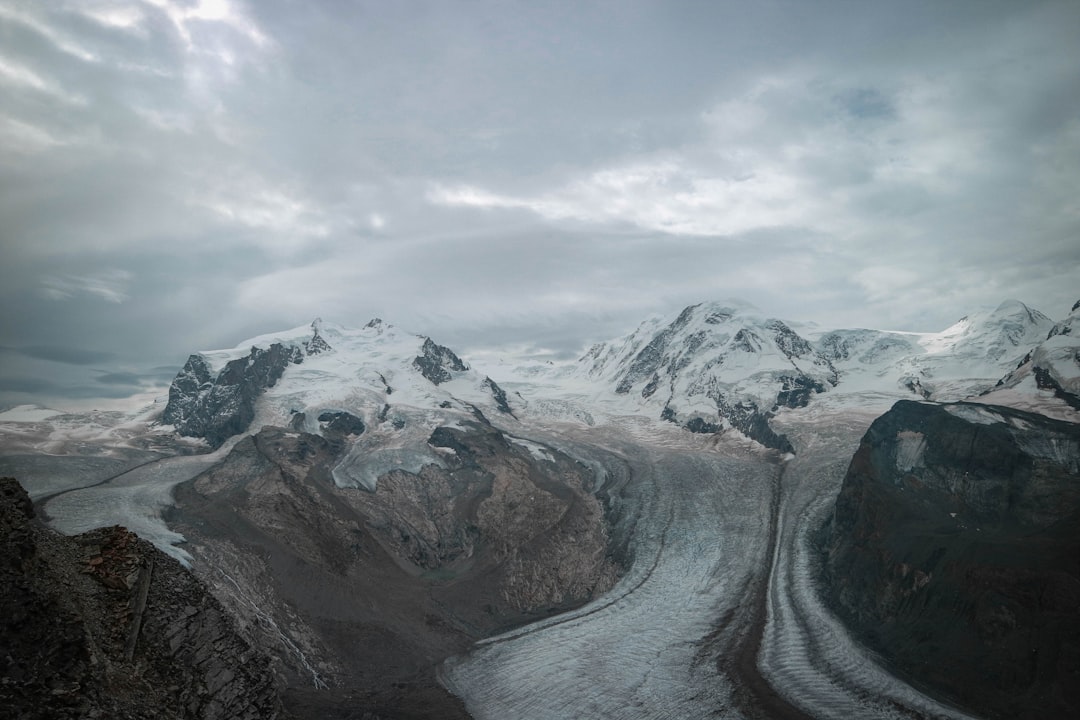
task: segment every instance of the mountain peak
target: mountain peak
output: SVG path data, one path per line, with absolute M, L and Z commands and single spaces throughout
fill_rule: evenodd
M 314 334 L 311 339 L 303 343 L 306 355 L 316 355 L 333 349 L 331 345 L 319 334 L 322 327 L 322 322 L 321 318 L 317 318 L 310 324 Z
M 1024 320 L 1029 323 L 1035 325 L 1049 321 L 1050 319 L 1042 313 L 1031 308 L 1021 301 L 1013 299 L 1008 299 L 1003 302 L 995 309 L 991 315 L 993 317 L 1001 317 L 1016 318 Z
M 1001 302 L 996 308 L 995 313 L 1008 312 L 1013 312 L 1022 309 L 1026 309 L 1029 307 L 1023 302 L 1013 298 L 1008 298 Z

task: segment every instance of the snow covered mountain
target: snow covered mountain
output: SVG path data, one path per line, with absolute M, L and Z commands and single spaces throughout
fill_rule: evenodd
M 830 360 L 781 320 L 763 317 L 749 305 L 733 303 L 704 303 L 687 307 L 670 322 L 650 320 L 622 340 L 595 345 L 579 362 L 579 374 L 612 387 L 616 394 L 633 398 L 638 410 L 663 417 L 698 432 L 714 432 L 724 427 L 733 427 L 771 447 L 787 451 L 791 446 L 768 427 L 766 414 L 778 408 L 805 406 L 813 394 L 824 392 L 838 382 L 837 372 Z
M 269 425 L 288 427 L 327 436 L 361 435 L 365 428 L 376 429 L 386 425 L 391 433 L 405 429 L 410 415 L 459 413 L 482 418 L 484 410 L 513 414 L 504 393 L 494 381 L 471 370 L 455 353 L 424 336 L 408 334 L 376 318 L 357 331 L 317 320 L 310 325 L 252 338 L 231 349 L 194 353 L 173 381 L 162 420 L 184 436 L 203 438 L 214 448 L 235 434 Z
M 994 309 L 970 314 L 940 333 L 920 333 L 859 329 L 824 330 L 765 316 L 750 305 L 736 301 L 702 303 L 687 307 L 675 316 L 649 319 L 626 337 L 594 345 L 578 362 L 569 364 L 505 368 L 512 399 L 492 378 L 473 370 L 451 350 L 426 337 L 405 333 L 376 318 L 358 331 L 322 322 L 250 339 L 229 350 L 206 351 L 192 355 L 172 385 L 163 420 L 185 436 L 203 437 L 213 447 L 250 427 L 274 425 L 321 433 L 384 426 L 401 429 L 409 413 L 443 411 L 482 415 L 485 410 L 511 416 L 560 417 L 592 423 L 593 416 L 641 415 L 668 420 L 692 431 L 710 433 L 732 428 L 770 447 L 789 452 L 792 446 L 768 424 L 780 410 L 805 407 L 822 393 L 839 398 L 874 393 L 885 397 L 959 400 L 999 386 L 1016 387 L 1030 374 L 1033 387 L 1054 388 L 1071 397 L 1078 395 L 1075 348 L 1077 311 L 1061 324 L 1012 299 Z
M 886 389 L 895 384 L 925 398 L 944 401 L 961 399 L 985 390 L 1022 358 L 1028 350 L 1045 338 L 1054 322 L 1047 316 L 1015 300 L 1006 300 L 995 309 L 977 312 L 964 317 L 948 328 L 938 333 L 920 333 L 868 330 L 837 330 L 813 336 L 815 346 L 837 367 L 843 390 Z
M 991 310 L 970 314 L 940 333 L 917 333 L 860 329 L 824 331 L 803 326 L 764 316 L 751 306 L 736 302 L 691 305 L 673 318 L 649 320 L 623 339 L 596 345 L 579 361 L 575 375 L 606 385 L 614 394 L 626 396 L 625 409 L 662 417 L 696 431 L 712 432 L 730 426 L 775 449 L 789 450 L 786 440 L 771 431 L 767 419 L 782 408 L 805 407 L 816 394 L 878 392 L 952 401 L 986 390 L 1048 333 L 1054 321 L 1012 299 Z
M 994 388 L 985 394 L 988 402 L 1015 403 L 1017 396 L 1035 397 L 1040 392 L 1051 393 L 1074 410 L 1080 411 L 1080 300 L 1072 308 L 1070 315 L 1062 321 L 1053 325 L 1045 339 L 1024 356 L 1016 368 L 1000 380 Z

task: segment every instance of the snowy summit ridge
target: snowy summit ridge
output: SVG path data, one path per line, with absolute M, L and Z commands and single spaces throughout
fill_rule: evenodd
M 593 346 L 578 362 L 559 366 L 504 368 L 514 381 L 510 394 L 448 348 L 425 336 L 409 334 L 376 317 L 358 330 L 316 319 L 309 325 L 251 338 L 233 348 L 193 354 L 172 384 L 163 420 L 185 435 L 205 438 L 213 447 L 250 426 L 277 425 L 318 432 L 322 429 L 315 419 L 327 413 L 347 413 L 369 428 L 382 424 L 396 412 L 454 411 L 484 417 L 481 408 L 519 419 L 520 412 L 550 419 L 560 417 L 592 422 L 592 416 L 642 415 L 672 422 L 692 431 L 709 433 L 734 429 L 778 451 L 791 451 L 791 445 L 769 425 L 774 414 L 807 406 L 824 394 L 852 403 L 869 393 L 880 399 L 909 397 L 945 401 L 967 398 L 998 388 L 1057 393 L 1059 399 L 1080 396 L 1076 354 L 1078 310 L 1059 323 L 1017 301 L 1009 300 L 995 308 L 970 314 L 938 334 L 860 329 L 823 330 L 770 317 L 739 301 L 702 302 L 671 316 L 649 319 L 627 336 Z
M 688 306 L 671 321 L 648 321 L 630 335 L 614 342 L 597 344 L 580 360 L 580 373 L 612 387 L 616 394 L 639 398 L 638 406 L 695 431 L 714 432 L 722 427 L 733 427 L 769 446 L 790 451 L 787 441 L 771 432 L 767 424 L 768 414 L 780 407 L 804 407 L 812 394 L 823 392 L 837 383 L 837 372 L 829 360 L 782 320 L 765 317 L 749 305 L 726 303 L 704 303 Z
M 418 408 L 472 407 L 473 402 L 490 405 L 502 411 L 506 397 L 491 379 L 477 375 L 453 352 L 426 337 L 400 332 L 396 327 L 376 318 L 357 331 L 317 319 L 312 324 L 252 338 L 230 349 L 199 352 L 191 356 L 170 387 L 169 401 L 161 420 L 176 427 L 179 434 L 204 438 L 215 448 L 231 436 L 248 429 L 251 424 L 297 425 L 297 417 L 318 417 L 328 412 L 346 411 L 371 423 L 385 420 L 393 394 L 394 404 Z
M 786 441 L 771 430 L 771 416 L 821 402 L 827 395 L 829 404 L 888 404 L 906 397 L 950 402 L 983 393 L 1009 372 L 1055 327 L 1049 317 L 1013 299 L 998 306 L 970 314 L 939 333 L 923 333 L 867 329 L 827 329 L 768 317 L 752 306 L 738 301 L 703 302 L 666 317 L 652 317 L 627 336 L 595 345 L 576 363 L 548 368 L 535 363 L 501 369 L 519 381 L 512 386 L 531 406 L 558 416 L 620 415 L 640 414 L 672 421 L 688 429 L 707 432 L 733 428 L 769 446 L 787 450 Z M 1076 339 L 1057 341 L 1073 347 Z

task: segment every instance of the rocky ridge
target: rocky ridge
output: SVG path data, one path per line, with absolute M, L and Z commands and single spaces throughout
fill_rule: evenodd
M 13 478 L 0 478 L 0 685 L 0 705 L 8 716 L 29 719 L 85 718 L 247 720 L 285 718 L 268 659 L 241 637 L 229 615 L 198 580 L 175 561 L 121 527 L 103 528 L 73 537 L 64 537 L 39 525 L 27 494 Z
M 427 337 L 405 334 L 376 317 L 357 332 L 317 320 L 308 326 L 250 339 L 234 349 L 193 353 L 171 384 L 168 402 L 160 421 L 174 426 L 179 435 L 202 438 L 214 449 L 230 437 L 248 430 L 259 416 L 262 424 L 295 425 L 301 412 L 307 431 L 319 431 L 313 420 L 325 412 L 348 412 L 363 423 L 375 424 L 386 419 L 391 411 L 391 398 L 411 407 L 471 409 L 480 401 L 507 415 L 514 415 L 506 393 L 491 379 L 473 372 L 453 351 Z M 278 403 L 266 401 L 268 391 L 277 389 L 282 398 Z
M 873 423 L 852 460 L 824 536 L 826 593 L 850 626 L 902 673 L 989 718 L 1076 717 L 1080 704 L 1080 426 L 1009 408 L 968 403 L 941 405 L 903 400 Z
M 429 338 L 425 338 L 419 355 L 413 360 L 413 366 L 426 378 L 435 385 L 439 385 L 452 379 L 452 372 L 463 372 L 469 369 L 464 362 L 451 350 L 434 342 Z
M 255 402 L 262 392 L 276 383 L 289 364 L 297 364 L 303 361 L 303 351 L 274 342 L 268 349 L 252 347 L 248 356 L 229 361 L 215 377 L 206 358 L 198 354 L 191 355 L 170 386 L 168 402 L 162 416 L 162 422 L 175 426 L 177 433 L 184 436 L 205 438 L 210 446 L 216 448 L 231 436 L 244 431 L 255 417 Z

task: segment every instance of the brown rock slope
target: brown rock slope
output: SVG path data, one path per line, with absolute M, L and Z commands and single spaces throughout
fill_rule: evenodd
M 274 653 L 291 687 L 285 703 L 300 716 L 327 718 L 362 717 L 359 709 L 382 718 L 465 718 L 465 708 L 438 685 L 435 674 L 442 660 L 494 632 L 586 602 L 615 583 L 618 568 L 610 558 L 602 505 L 586 488 L 590 475 L 586 468 L 552 449 L 543 461 L 487 424 L 466 422 L 461 428 L 436 428 L 428 442 L 445 457 L 445 469 L 429 464 L 415 474 L 396 469 L 380 477 L 376 492 L 337 488 L 329 474 L 342 449 L 334 440 L 279 428 L 267 428 L 239 443 L 223 463 L 176 491 L 178 507 L 170 524 L 187 535 L 198 567 L 260 643 Z
M 836 608 L 866 641 L 907 677 L 982 715 L 995 718 L 1070 718 L 1080 716 L 1080 426 L 1000 407 L 961 403 L 942 405 L 903 401 L 871 425 L 851 463 L 827 531 L 826 588 Z
M 13 718 L 86 718 L 251 720 L 284 717 L 268 660 L 242 639 L 222 608 L 199 581 L 176 562 L 121 527 L 104 528 L 73 537 L 63 537 L 39 525 L 26 492 L 11 477 L 0 479 L 0 715 Z

